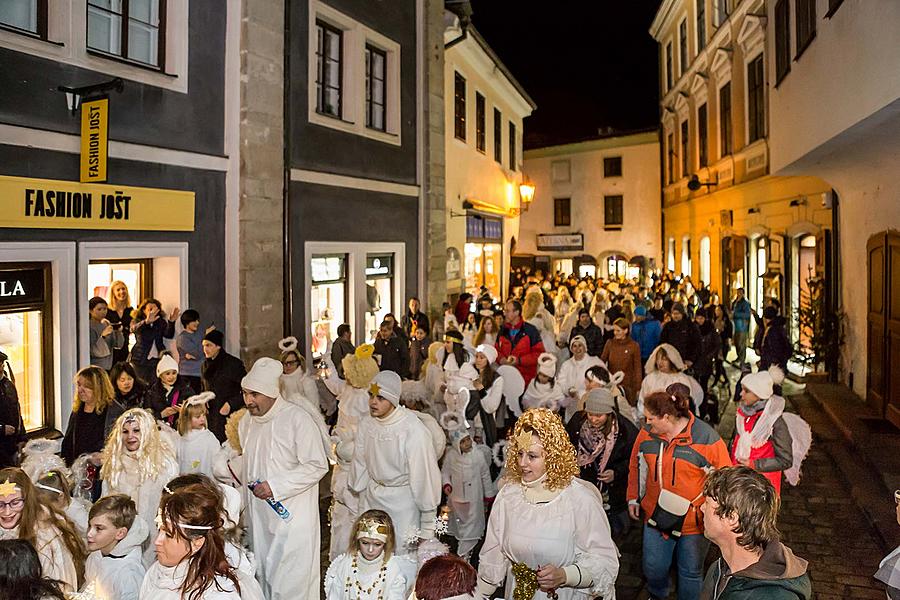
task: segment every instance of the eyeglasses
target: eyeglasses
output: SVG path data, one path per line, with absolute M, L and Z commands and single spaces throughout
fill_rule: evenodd
M 0 512 L 3 512 L 7 507 L 14 511 L 18 511 L 22 509 L 25 501 L 24 498 L 19 498 L 6 502 L 0 502 Z

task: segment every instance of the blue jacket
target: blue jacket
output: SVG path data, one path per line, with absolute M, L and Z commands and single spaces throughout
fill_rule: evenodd
M 734 327 L 734 333 L 748 333 L 750 324 L 751 308 L 749 303 L 745 298 L 740 300 L 735 301 L 732 308 L 733 312 L 732 319 Z
M 653 350 L 659 345 L 661 332 L 661 323 L 648 314 L 645 319 L 641 321 L 635 321 L 631 327 L 631 336 L 638 344 L 640 348 L 642 362 L 646 362 Z

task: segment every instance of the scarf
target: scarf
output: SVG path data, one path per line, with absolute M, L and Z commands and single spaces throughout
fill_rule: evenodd
M 773 395 L 766 401 L 761 414 L 750 432 L 746 431 L 745 421 L 757 413 L 759 409 L 755 404 L 750 407 L 741 406 L 736 412 L 736 430 L 739 435 L 735 451 L 735 458 L 739 461 L 745 461 L 749 459 L 751 449 L 762 447 L 771 437 L 774 424 L 782 415 L 785 405 L 785 401 L 781 396 Z
M 590 422 L 586 417 L 580 429 L 576 460 L 579 467 L 583 467 L 594 462 L 599 459 L 598 474 L 604 471 L 619 434 L 618 424 L 614 414 L 610 414 L 609 418 L 613 419 L 611 430 L 608 435 L 604 436 L 602 429 L 591 426 Z

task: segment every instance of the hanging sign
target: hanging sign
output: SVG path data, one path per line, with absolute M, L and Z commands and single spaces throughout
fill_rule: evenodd
M 108 98 L 100 98 L 81 102 L 81 146 L 80 169 L 80 181 L 86 183 L 101 183 L 107 181 L 108 143 Z
M 195 192 L 100 184 L 84 184 L 75 182 L 0 176 L 0 228 L 89 229 L 179 231 L 194 231 Z
M 0 270 L 0 307 L 23 304 L 44 302 L 44 270 L 39 268 L 28 268 L 30 269 Z
M 537 234 L 537 249 L 545 251 L 583 250 L 584 245 L 583 238 L 583 234 L 579 233 L 573 234 Z

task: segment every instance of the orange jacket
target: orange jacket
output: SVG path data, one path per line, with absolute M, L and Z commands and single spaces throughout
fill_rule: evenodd
M 688 512 L 681 530 L 684 535 L 703 533 L 702 515 L 699 508 L 703 501 L 700 496 L 706 477 L 706 469 L 730 466 L 731 462 L 727 448 L 717 432 L 707 423 L 692 416 L 685 430 L 669 443 L 642 427 L 632 449 L 627 496 L 629 501 L 638 500 L 640 485 L 640 461 L 646 461 L 646 491 L 640 502 L 645 514 L 645 520 L 649 519 L 655 509 L 662 485 L 666 489 L 694 502 Z

